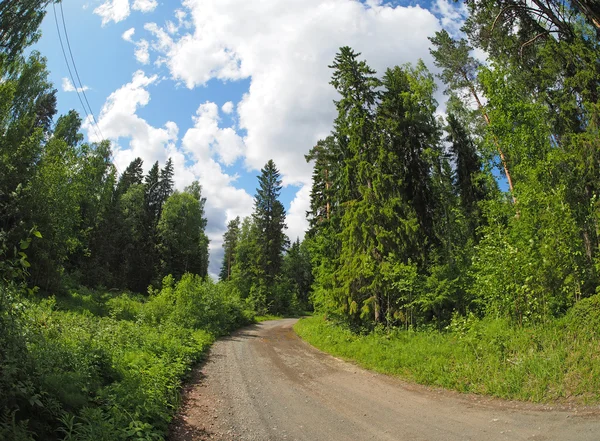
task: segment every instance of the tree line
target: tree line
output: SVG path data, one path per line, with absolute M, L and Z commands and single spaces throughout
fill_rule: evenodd
M 279 199 L 282 178 L 271 160 L 261 172 L 252 216 L 230 220 L 224 239 L 224 259 L 219 278 L 233 286 L 256 310 L 273 312 L 305 307 L 311 303 L 354 324 L 383 324 L 408 327 L 432 322 L 442 326 L 455 314 L 505 314 L 519 323 L 542 321 L 565 312 L 576 300 L 594 293 L 598 282 L 598 69 L 598 43 L 593 2 L 467 1 L 469 16 L 463 28 L 464 38 L 454 38 L 445 30 L 431 37 L 431 52 L 448 96 L 445 118 L 437 116 L 436 81 L 423 62 L 389 68 L 380 76 L 352 48 L 342 47 L 333 61 L 331 84 L 338 93 L 333 131 L 305 156 L 314 166 L 307 240 L 290 243 L 285 233 L 285 211 Z M 158 285 L 167 273 L 180 278 L 186 271 L 207 277 L 208 243 L 201 186 L 196 182 L 182 192 L 173 191 L 173 163 L 154 164 L 145 176 L 141 159 L 135 159 L 119 177 L 112 163 L 109 142 L 86 143 L 80 133 L 81 120 L 75 111 L 56 118 L 56 91 L 49 81 L 44 57 L 35 51 L 25 60 L 20 53 L 38 37 L 37 28 L 48 0 L 3 4 L 3 17 L 18 17 L 2 28 L 1 84 L 2 174 L 0 178 L 0 250 L 6 275 L 11 267 L 28 264 L 29 284 L 48 292 L 59 289 L 63 281 L 144 292 L 149 284 Z M 485 63 L 473 57 L 473 50 L 488 54 Z
M 370 327 L 379 324 L 409 328 L 424 325 L 446 326 L 455 314 L 506 317 L 518 324 L 542 322 L 560 315 L 581 298 L 595 294 L 598 284 L 599 207 L 598 202 L 599 101 L 600 53 L 594 27 L 578 14 L 577 4 L 565 5 L 565 9 L 550 9 L 521 2 L 467 1 L 469 15 L 463 28 L 465 38 L 454 38 L 444 29 L 431 38 L 431 52 L 448 98 L 445 118 L 436 117 L 435 79 L 422 62 L 389 68 L 380 76 L 351 48 L 343 46 L 333 60 L 331 85 L 338 91 L 337 114 L 331 135 L 317 143 L 306 159 L 315 162 L 307 238 L 315 279 L 312 298 L 316 307 L 351 324 Z M 474 49 L 488 55 L 485 63 L 473 57 Z

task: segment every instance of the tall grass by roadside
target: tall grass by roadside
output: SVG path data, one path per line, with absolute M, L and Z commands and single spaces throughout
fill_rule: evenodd
M 433 330 L 412 331 L 394 330 L 388 333 L 383 327 L 367 335 L 359 335 L 320 316 L 302 319 L 294 327 L 300 337 L 323 351 L 356 362 L 363 367 L 423 384 L 437 386 L 460 391 L 535 402 L 556 402 L 567 401 L 582 404 L 600 403 L 600 297 L 597 295 L 577 303 L 566 316 L 542 326 L 530 328 L 518 328 L 501 319 L 455 318 L 445 333 Z
M 11 319 L 11 328 L 19 327 L 12 341 L 2 341 L 7 350 L 0 354 L 0 409 L 6 409 L 0 417 L 0 440 L 74 440 L 79 441 L 162 440 L 178 404 L 180 383 L 193 364 L 202 358 L 214 338 L 252 321 L 254 314 L 245 310 L 243 302 L 224 284 L 215 284 L 192 275 L 185 275 L 177 284 L 169 277 L 165 279 L 162 289 L 151 292 L 149 298 L 137 295 L 99 292 L 85 289 L 74 290 L 65 296 L 37 301 L 17 292 L 15 287 L 1 287 L 12 309 L 1 317 L 0 323 Z

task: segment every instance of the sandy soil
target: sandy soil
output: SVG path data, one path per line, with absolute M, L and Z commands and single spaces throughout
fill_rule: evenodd
M 318 351 L 297 337 L 292 328 L 296 320 L 287 319 L 254 325 L 215 343 L 206 362 L 196 370 L 188 386 L 184 389 L 182 410 L 172 425 L 171 441 L 214 440 L 329 440 L 333 441 L 350 440 L 440 441 L 469 440 L 485 441 L 508 440 L 543 440 L 600 441 L 600 408 L 559 408 L 511 402 L 472 395 L 465 395 L 406 383 L 397 379 L 367 371 Z

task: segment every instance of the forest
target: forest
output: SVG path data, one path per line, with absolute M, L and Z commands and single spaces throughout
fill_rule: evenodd
M 42 54 L 25 50 L 39 39 L 39 27 L 51 0 L 28 0 L 0 4 L 0 440 L 163 440 L 178 405 L 181 382 L 216 338 L 263 317 L 315 313 L 298 324 L 297 333 L 316 346 L 382 371 L 459 390 L 537 401 L 575 396 L 597 403 L 600 388 L 597 340 L 600 333 L 600 6 L 596 1 L 522 0 L 466 0 L 469 15 L 459 40 L 443 30 L 429 37 L 438 79 L 422 61 L 375 72 L 359 52 L 342 46 L 329 66 L 337 113 L 330 135 L 306 149 L 306 160 L 314 166 L 307 236 L 292 243 L 286 235 L 286 211 L 280 200 L 282 176 L 272 159 L 259 172 L 252 216 L 230 220 L 224 238 L 224 255 L 218 282 L 208 276 L 209 245 L 202 187 L 196 181 L 182 191 L 175 190 L 173 161 L 146 167 L 138 157 L 120 174 L 113 163 L 110 142 L 89 143 L 82 133 L 82 119 L 76 111 L 57 116 L 57 95 Z M 435 100 L 438 84 L 444 86 L 445 109 Z M 392 359 L 382 359 L 382 343 L 394 348 Z M 454 373 L 442 367 L 444 360 L 454 364 Z M 482 371 L 498 373 L 492 380 L 481 376 Z

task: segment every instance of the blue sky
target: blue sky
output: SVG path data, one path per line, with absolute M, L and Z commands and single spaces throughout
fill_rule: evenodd
M 222 254 L 221 238 L 229 219 L 250 214 L 260 167 L 273 158 L 283 175 L 284 187 L 281 198 L 288 212 L 288 235 L 293 239 L 303 236 L 309 200 L 311 166 L 305 163 L 303 155 L 320 139 L 329 133 L 334 116 L 334 92 L 328 82 L 330 73 L 328 67 L 340 45 L 348 45 L 359 51 L 376 70 L 422 58 L 433 71 L 427 38 L 443 26 L 455 33 L 464 17 L 451 0 L 412 1 L 346 0 L 83 0 L 63 0 L 64 16 L 74 58 L 91 107 L 103 135 L 113 141 L 114 161 L 121 172 L 134 157 L 141 156 L 147 169 L 157 159 L 162 165 L 169 156 L 175 161 L 177 187 L 181 188 L 199 179 L 207 200 L 208 235 L 211 240 L 211 273 L 217 274 Z M 60 114 L 74 109 L 85 115 L 73 87 L 64 87 L 70 78 L 61 50 L 52 6 L 42 25 L 42 38 L 34 47 L 47 57 L 52 80 L 57 88 Z M 97 140 L 95 126 L 89 121 L 84 126 L 84 133 L 92 142 Z M 61 9 L 56 8 L 62 33 Z

